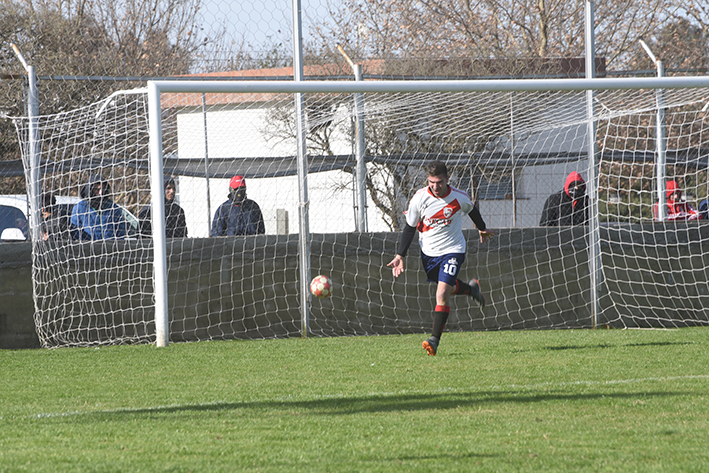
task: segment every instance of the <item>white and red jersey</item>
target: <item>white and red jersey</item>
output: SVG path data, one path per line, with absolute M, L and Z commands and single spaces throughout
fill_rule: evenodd
M 419 241 L 422 252 L 427 255 L 433 257 L 451 253 L 466 253 L 466 242 L 462 230 L 462 218 L 473 210 L 473 204 L 469 196 L 464 192 L 449 185 L 449 193 L 443 197 L 437 197 L 432 194 L 428 187 L 418 190 L 410 201 L 409 208 L 406 214 L 406 221 L 409 226 L 416 227 L 419 233 Z

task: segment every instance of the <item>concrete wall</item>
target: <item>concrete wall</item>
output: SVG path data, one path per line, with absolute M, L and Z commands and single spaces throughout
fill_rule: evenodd
M 298 286 L 298 235 L 265 235 L 248 237 L 168 240 L 169 267 L 168 284 L 171 341 L 297 336 L 300 329 Z M 591 327 L 593 323 L 587 246 L 584 228 L 552 228 L 502 229 L 488 245 L 478 245 L 476 231 L 466 230 L 470 244 L 462 278 L 479 277 L 489 298 L 488 309 L 464 311 L 458 302 L 446 327 L 451 331 L 476 330 Z M 598 310 L 599 324 L 619 327 L 709 325 L 709 250 L 709 225 L 701 222 L 601 227 L 603 269 Z M 311 251 L 312 275 L 329 274 L 337 286 L 334 296 L 311 303 L 311 331 L 317 336 L 424 333 L 430 329 L 433 289 L 421 271 L 416 242 L 411 248 L 405 273 L 395 280 L 386 264 L 391 260 L 398 242 L 398 234 L 388 233 L 314 234 Z M 122 327 L 120 335 L 146 341 L 154 334 L 150 272 L 152 257 L 152 242 L 136 240 L 74 245 L 68 249 L 53 250 L 52 261 L 65 261 L 61 251 L 71 252 L 73 263 L 52 266 L 71 273 L 71 284 L 59 292 L 64 305 L 50 313 L 52 328 L 72 332 L 91 329 L 80 335 L 86 340 L 115 335 L 100 328 L 103 321 L 81 322 L 84 313 L 97 313 Z M 30 243 L 0 244 L 0 348 L 30 348 L 39 346 L 33 319 Z M 91 288 L 101 301 L 78 304 L 81 294 L 73 292 L 76 287 Z M 101 280 L 93 284 L 90 268 L 101 268 Z M 111 264 L 123 269 L 111 277 Z

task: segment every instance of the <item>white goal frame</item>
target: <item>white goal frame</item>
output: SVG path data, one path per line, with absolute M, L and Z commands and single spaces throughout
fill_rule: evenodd
M 168 317 L 166 240 L 164 231 L 163 166 L 161 112 L 161 93 L 283 93 L 292 94 L 321 93 L 374 93 L 441 92 L 492 92 L 591 91 L 587 94 L 588 126 L 594 126 L 595 118 L 593 111 L 593 90 L 666 89 L 693 88 L 709 87 L 709 76 L 689 77 L 609 78 L 581 79 L 556 79 L 500 80 L 368 81 L 210 81 L 206 80 L 192 81 L 181 80 L 148 82 L 151 191 L 153 206 L 152 218 L 154 246 L 154 283 L 156 338 L 157 346 L 167 346 L 169 340 Z M 307 221 L 307 181 L 303 175 L 300 179 L 301 192 L 300 235 L 301 249 L 307 249 Z M 307 278 L 299 283 L 303 295 L 300 297 L 302 318 L 303 336 L 307 336 L 308 318 Z M 592 248 L 599 244 L 598 228 L 593 226 L 590 230 Z M 305 267 L 301 269 L 301 275 L 309 273 L 307 255 L 301 255 L 301 262 Z M 596 284 L 597 273 L 592 266 L 596 264 L 594 256 L 590 259 L 592 284 Z M 594 196 L 595 181 L 589 179 L 589 195 Z M 589 159 L 595 162 L 595 146 L 589 149 Z M 298 169 L 308 169 L 302 161 Z M 592 196 L 592 208 L 598 204 Z M 592 303 L 597 306 L 597 300 Z

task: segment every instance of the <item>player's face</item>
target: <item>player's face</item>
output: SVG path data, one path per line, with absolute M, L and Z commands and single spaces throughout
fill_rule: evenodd
M 447 176 L 443 175 L 439 176 L 428 176 L 428 186 L 432 194 L 436 197 L 444 197 L 448 192 Z

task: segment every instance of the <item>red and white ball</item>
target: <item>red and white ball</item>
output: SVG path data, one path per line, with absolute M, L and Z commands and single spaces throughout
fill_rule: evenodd
M 327 276 L 323 275 L 317 275 L 311 282 L 310 286 L 310 290 L 313 295 L 318 298 L 324 298 L 329 297 L 332 293 L 332 289 L 333 287 L 331 279 Z

